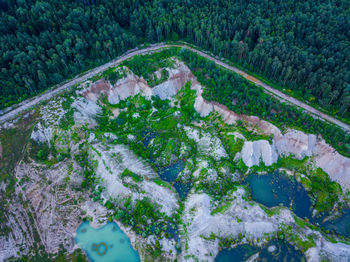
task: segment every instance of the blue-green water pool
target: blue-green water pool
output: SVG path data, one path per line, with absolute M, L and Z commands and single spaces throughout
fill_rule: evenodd
M 91 227 L 89 222 L 83 222 L 78 228 L 76 232 L 76 241 L 77 245 L 85 251 L 92 262 L 140 262 L 139 256 L 136 250 L 132 248 L 129 238 L 125 234 L 118 226 L 115 222 L 108 223 L 105 225 L 97 229 Z
M 225 249 L 220 252 L 215 259 L 215 262 L 238 262 L 245 261 L 254 254 L 259 253 L 259 257 L 257 261 L 289 261 L 306 261 L 305 257 L 302 253 L 287 242 L 283 240 L 272 240 L 266 245 L 262 248 L 260 248 L 248 245 L 240 245 L 233 249 Z
M 333 230 L 339 234 L 343 235 L 347 237 L 350 237 L 350 209 L 345 209 L 347 210 L 344 210 L 341 216 L 335 219 L 327 221 L 327 222 L 321 224 L 321 226 L 325 228 L 326 229 Z
M 160 178 L 168 182 L 174 182 L 176 179 L 179 173 L 183 170 L 185 162 L 181 159 L 166 167 L 160 169 L 159 174 Z
M 313 220 L 312 215 L 312 210 L 310 197 L 304 187 L 293 177 L 289 177 L 285 175 L 280 174 L 279 171 L 271 174 L 259 175 L 252 174 L 247 177 L 246 181 L 249 186 L 251 190 L 253 200 L 263 204 L 268 207 L 272 207 L 276 206 L 281 205 L 288 207 L 292 207 L 293 212 L 298 216 L 302 218 L 307 218 L 311 221 Z

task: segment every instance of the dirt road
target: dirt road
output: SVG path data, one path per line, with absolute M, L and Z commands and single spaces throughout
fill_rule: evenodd
M 47 100 L 60 93 L 66 89 L 74 85 L 87 80 L 87 79 L 104 71 L 110 67 L 118 64 L 136 55 L 144 54 L 167 48 L 174 46 L 185 48 L 194 52 L 201 56 L 206 58 L 227 69 L 236 72 L 248 80 L 265 89 L 267 92 L 272 94 L 282 101 L 286 101 L 304 109 L 306 111 L 312 115 L 335 124 L 347 131 L 350 131 L 350 125 L 344 123 L 339 120 L 320 111 L 280 91 L 273 88 L 241 70 L 235 67 L 229 65 L 216 58 L 213 57 L 201 51 L 195 49 L 186 45 L 172 45 L 159 43 L 161 44 L 155 44 L 143 49 L 134 49 L 129 51 L 125 54 L 112 61 L 88 71 L 86 74 L 75 78 L 65 83 L 54 89 L 46 91 L 46 92 L 36 97 L 24 101 L 15 108 L 0 116 L 0 123 L 7 121 L 13 118 L 19 113 L 28 109 L 40 102 Z

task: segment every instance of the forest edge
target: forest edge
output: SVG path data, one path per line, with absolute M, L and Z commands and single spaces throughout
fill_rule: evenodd
M 3 113 L 0 117 L 0 123 L 7 121 L 16 117 L 20 113 L 39 103 L 49 99 L 70 87 L 86 80 L 89 78 L 101 73 L 110 67 L 114 66 L 136 55 L 141 55 L 154 52 L 158 52 L 173 47 L 178 47 L 187 49 L 201 56 L 214 62 L 218 65 L 223 67 L 240 75 L 247 80 L 258 86 L 262 87 L 265 92 L 277 98 L 281 101 L 290 103 L 304 110 L 313 117 L 330 122 L 338 126 L 349 133 L 350 129 L 350 125 L 347 124 L 329 115 L 324 113 L 305 103 L 270 86 L 262 81 L 257 79 L 244 71 L 239 69 L 224 62 L 218 57 L 214 57 L 204 52 L 186 44 L 173 44 L 160 43 L 156 44 L 153 44 L 146 47 L 131 49 L 121 56 L 107 63 L 95 68 L 64 83 L 53 87 L 40 95 L 24 101 L 17 105 L 15 109 L 7 108 L 2 111 Z

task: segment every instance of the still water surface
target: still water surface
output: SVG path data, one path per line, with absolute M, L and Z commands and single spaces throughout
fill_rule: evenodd
M 91 227 L 89 222 L 83 222 L 78 228 L 76 232 L 76 241 L 77 245 L 85 251 L 92 262 L 138 262 L 140 261 L 138 253 L 132 248 L 129 238 L 125 234 L 118 226 L 115 222 L 109 223 L 97 229 Z

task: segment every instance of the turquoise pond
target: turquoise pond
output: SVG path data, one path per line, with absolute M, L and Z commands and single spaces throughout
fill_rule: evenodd
M 97 229 L 91 227 L 89 222 L 83 222 L 78 228 L 76 232 L 76 242 L 78 246 L 86 252 L 91 262 L 140 262 L 139 256 L 136 250 L 132 248 L 129 238 L 125 234 L 118 226 L 115 222 L 109 223 Z
M 302 253 L 287 242 L 283 240 L 272 240 L 266 245 L 262 248 L 260 248 L 248 245 L 240 245 L 235 248 L 231 249 L 225 249 L 220 252 L 215 259 L 215 262 L 238 262 L 245 261 L 254 254 L 259 253 L 259 259 L 256 261 L 289 261 L 287 262 L 296 261 L 306 261 L 305 257 Z M 269 248 L 274 247 L 271 251 Z
M 313 221 L 312 214 L 312 210 L 310 197 L 305 189 L 294 177 L 290 177 L 283 175 L 278 172 L 275 172 L 271 174 L 259 175 L 251 174 L 246 178 L 246 182 L 251 190 L 252 198 L 253 200 L 262 204 L 268 207 L 273 207 L 281 205 L 288 207 L 292 207 L 293 212 L 298 216 L 302 218 L 307 218 L 311 221 Z

